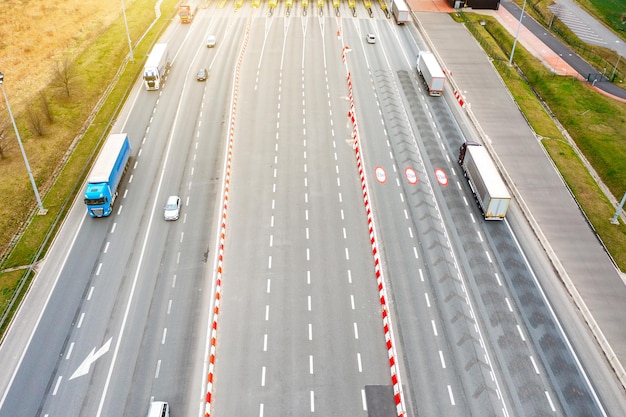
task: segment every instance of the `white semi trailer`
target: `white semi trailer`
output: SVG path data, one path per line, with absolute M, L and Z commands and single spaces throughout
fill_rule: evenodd
M 162 85 L 164 76 L 170 65 L 168 48 L 166 43 L 159 43 L 154 46 L 145 64 L 143 77 L 146 90 L 159 90 Z
M 458 161 L 467 179 L 478 204 L 484 215 L 485 220 L 504 220 L 511 200 L 511 197 L 493 161 L 484 147 L 476 142 L 464 142 L 460 148 Z
M 430 96 L 440 96 L 442 95 L 445 82 L 445 75 L 434 55 L 432 53 L 424 51 L 420 51 L 417 58 L 416 68 L 418 73 L 422 78 Z

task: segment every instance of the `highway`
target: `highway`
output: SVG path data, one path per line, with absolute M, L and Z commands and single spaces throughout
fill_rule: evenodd
M 583 366 L 549 302 L 568 303 L 566 296 L 549 301 L 535 275 L 552 274 L 528 231 L 514 221 L 484 222 L 456 161 L 458 147 L 466 138 L 462 124 L 446 99 L 427 96 L 414 68 L 416 53 L 426 45 L 412 25 L 396 26 L 376 5 L 371 19 L 360 3 L 354 17 L 345 2 L 339 9 L 341 20 L 327 3 L 320 11 L 310 6 L 305 17 L 299 5 L 287 12 L 283 3 L 275 9 L 210 5 L 189 25 L 172 24 L 159 42 L 167 42 L 175 58 L 161 91 L 145 91 L 139 80 L 111 131 L 128 133 L 133 147 L 131 163 L 113 214 L 105 219 L 89 219 L 79 194 L 15 323 L 40 313 L 23 353 L 2 345 L 0 362 L 15 370 L 1 381 L 0 416 L 76 416 L 143 415 L 151 398 L 170 402 L 173 416 L 204 415 L 208 334 L 215 289 L 216 257 L 233 95 L 237 88 L 236 124 L 234 130 L 212 411 L 214 416 L 339 415 L 382 417 L 397 416 L 369 231 L 349 118 L 347 71 L 351 75 L 361 148 L 393 321 L 407 415 L 459 416 L 614 415 L 624 401 L 606 404 L 613 393 L 588 374 L 586 367 L 604 366 L 600 355 L 586 355 Z M 161 209 L 168 195 L 179 194 L 184 202 L 179 221 L 163 221 Z M 207 83 L 196 82 L 195 73 L 204 66 L 210 73 Z M 216 48 L 205 48 L 208 34 L 218 35 Z M 377 44 L 366 44 L 367 32 L 377 33 Z M 20 332 L 14 326 L 6 341 L 17 340 Z M 514 206 L 510 216 L 520 219 Z

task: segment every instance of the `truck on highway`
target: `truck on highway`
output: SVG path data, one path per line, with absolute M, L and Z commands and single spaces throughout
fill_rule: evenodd
M 179 14 L 180 21 L 182 24 L 191 23 L 197 8 L 197 5 L 192 5 L 188 3 L 187 3 L 180 6 L 179 9 L 178 16 Z
M 158 43 L 153 48 L 148 58 L 144 67 L 143 79 L 146 90 L 159 90 L 161 87 L 165 73 L 169 68 L 170 64 L 169 57 L 169 52 L 166 43 Z
M 392 5 L 392 13 L 395 19 L 397 24 L 404 24 L 410 20 L 409 15 L 410 11 L 407 5 L 404 0 L 393 0 Z
M 504 220 L 511 200 L 511 197 L 493 161 L 489 155 L 485 147 L 475 142 L 464 142 L 459 149 L 459 156 L 458 161 L 468 182 L 478 204 L 483 213 L 485 220 Z
M 416 68 L 418 73 L 423 80 L 424 84 L 427 89 L 430 96 L 440 96 L 442 95 L 445 82 L 445 75 L 434 55 L 432 53 L 425 51 L 419 51 L 417 59 Z
M 111 214 L 113 204 L 118 194 L 119 185 L 128 165 L 130 159 L 131 147 L 127 133 L 109 135 L 88 177 L 84 200 L 88 212 L 91 217 L 105 217 Z

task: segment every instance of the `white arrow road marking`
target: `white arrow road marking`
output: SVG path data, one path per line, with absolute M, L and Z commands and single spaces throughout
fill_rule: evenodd
M 108 352 L 110 347 L 112 338 L 110 338 L 96 353 L 95 346 L 86 358 L 72 375 L 69 380 L 85 375 L 89 372 L 91 364 Z

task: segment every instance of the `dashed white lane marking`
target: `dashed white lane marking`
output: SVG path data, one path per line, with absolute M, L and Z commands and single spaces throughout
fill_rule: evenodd
M 83 312 L 80 317 L 77 325 L 77 328 L 80 328 L 82 325 L 82 323 L 84 319 L 85 313 Z
M 161 361 L 162 360 L 158 360 L 157 362 L 156 371 L 155 369 L 155 374 L 154 378 L 157 379 L 158 379 L 160 373 Z
M 268 341 L 268 333 L 264 334 L 263 347 L 263 351 L 265 352 L 267 351 Z
M 313 355 L 309 355 L 309 372 L 310 374 L 314 374 L 313 357 Z
M 353 323 L 354 327 L 354 335 L 355 339 L 359 339 L 358 332 L 358 327 L 356 322 Z
M 311 408 L 310 406 L 311 412 L 313 412 L 315 411 L 314 398 L 314 392 L 312 389 L 310 392 L 310 400 Z
M 359 352 L 357 352 L 357 362 L 358 370 L 361 374 L 362 372 L 362 365 L 361 356 Z
M 440 350 L 439 349 L 439 354 L 442 368 L 445 369 L 446 367 L 445 359 L 442 351 Z
M 266 367 L 264 365 L 262 368 L 261 382 L 261 386 L 265 386 Z
M 74 347 L 74 343 L 73 341 L 70 345 L 65 359 L 66 359 L 66 360 L 70 358 Z
M 59 376 L 55 385 L 52 395 L 55 396 L 57 394 L 58 390 L 59 387 L 62 380 L 62 376 Z
M 453 394 L 452 389 L 450 385 L 447 385 L 448 392 L 450 400 L 452 405 L 455 405 L 454 395 Z
M 535 361 L 533 356 L 531 354 L 530 356 L 530 360 L 537 375 L 538 374 L 539 376 L 540 372 Z

